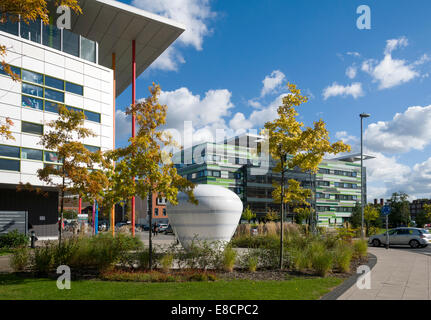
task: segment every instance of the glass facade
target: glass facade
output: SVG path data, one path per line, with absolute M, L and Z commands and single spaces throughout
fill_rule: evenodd
M 22 132 L 34 134 L 41 135 L 43 134 L 43 125 L 33 123 L 22 121 L 21 123 L 22 127 L 21 130 Z
M 97 44 L 96 42 L 74 33 L 66 29 L 59 29 L 54 25 L 44 25 L 40 19 L 29 23 L 21 22 L 12 22 L 8 16 L 7 22 L 4 23 L 0 23 L 0 31 L 2 31 L 46 46 L 81 58 L 91 62 L 97 63 Z

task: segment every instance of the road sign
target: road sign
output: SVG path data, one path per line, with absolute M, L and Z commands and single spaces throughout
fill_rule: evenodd
M 384 216 L 388 216 L 389 215 L 391 211 L 391 207 L 387 205 L 383 206 L 381 210 L 381 214 Z

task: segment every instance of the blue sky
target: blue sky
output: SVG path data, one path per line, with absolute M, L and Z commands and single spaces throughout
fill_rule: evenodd
M 389 196 L 391 192 L 402 190 L 415 197 L 431 196 L 431 149 L 429 141 L 431 134 L 431 38 L 431 1 L 417 0 L 410 2 L 399 0 L 359 1 L 347 0 L 234 0 L 134 0 L 125 2 L 149 11 L 169 17 L 186 25 L 187 30 L 164 55 L 139 77 L 137 84 L 137 98 L 147 97 L 147 89 L 153 80 L 162 86 L 161 101 L 169 106 L 167 127 L 182 131 L 183 121 L 193 121 L 194 139 L 202 140 L 217 128 L 232 134 L 253 128 L 259 129 L 265 121 L 272 120 L 287 81 L 295 83 L 310 97 L 310 101 L 299 109 L 301 120 L 307 125 L 320 118 L 325 120 L 333 140 L 343 139 L 358 151 L 359 113 L 366 111 L 373 115 L 366 123 L 365 145 L 368 153 L 375 155 L 377 159 L 367 162 L 369 198 Z M 127 88 L 117 100 L 117 145 L 126 143 L 129 133 L 128 120 L 121 111 L 130 104 L 131 89 Z M 359 30 L 355 24 L 359 16 L 356 12 L 357 7 L 364 4 L 371 8 L 371 30 Z

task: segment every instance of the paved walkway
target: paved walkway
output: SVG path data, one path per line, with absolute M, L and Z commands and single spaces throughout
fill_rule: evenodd
M 424 250 L 412 250 L 404 248 L 392 248 L 388 250 L 381 248 L 369 248 L 369 252 L 373 254 L 377 257 L 377 263 L 371 271 L 371 289 L 359 289 L 355 284 L 337 299 L 339 300 L 431 300 L 431 253 Z
M 11 267 L 10 268 L 9 260 L 9 256 L 0 256 L 0 273 L 9 273 L 13 271 Z

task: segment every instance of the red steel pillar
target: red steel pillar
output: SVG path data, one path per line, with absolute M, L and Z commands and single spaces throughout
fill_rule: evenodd
M 135 105 L 136 101 L 136 44 L 135 40 L 132 40 L 132 105 Z M 133 238 L 135 235 L 135 197 L 132 197 L 131 203 L 132 219 L 132 232 Z M 132 137 L 135 137 L 135 116 L 133 113 L 132 118 Z

